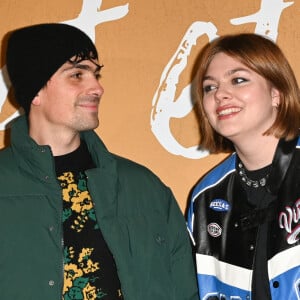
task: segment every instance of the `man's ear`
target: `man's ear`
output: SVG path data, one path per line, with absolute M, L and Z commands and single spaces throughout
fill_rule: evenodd
M 41 102 L 41 100 L 39 94 L 39 92 L 34 98 L 31 103 L 32 105 L 39 106 Z

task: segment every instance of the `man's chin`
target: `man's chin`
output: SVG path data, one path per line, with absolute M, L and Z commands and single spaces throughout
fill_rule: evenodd
M 99 121 L 98 119 L 90 122 L 87 122 L 79 124 L 78 125 L 78 131 L 85 131 L 92 130 L 96 129 L 99 125 Z

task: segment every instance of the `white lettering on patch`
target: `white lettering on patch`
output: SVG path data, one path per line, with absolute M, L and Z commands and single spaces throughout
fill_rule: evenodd
M 285 208 L 286 211 L 279 214 L 279 227 L 283 229 L 285 229 L 288 234 L 287 238 L 287 242 L 288 244 L 292 244 L 296 243 L 299 239 L 300 229 L 300 224 L 298 224 L 298 223 L 300 219 L 300 199 L 298 199 L 295 203 L 293 207 L 287 206 Z M 297 225 L 294 227 L 293 229 L 293 225 Z

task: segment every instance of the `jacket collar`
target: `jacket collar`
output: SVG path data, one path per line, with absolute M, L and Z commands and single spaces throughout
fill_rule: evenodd
M 14 158 L 21 172 L 25 173 L 28 176 L 32 176 L 45 183 L 57 183 L 55 176 L 55 172 L 54 163 L 52 156 L 51 150 L 49 146 L 41 146 L 36 143 L 29 135 L 27 116 L 23 115 L 14 120 L 11 129 L 11 146 Z
M 27 116 L 23 115 L 13 121 L 11 129 L 11 146 L 14 156 L 19 167 L 22 171 L 28 173 L 32 176 L 37 177 L 42 181 L 46 183 L 57 183 L 54 162 L 50 146 L 46 145 L 40 146 L 29 136 L 28 121 Z M 115 164 L 115 157 L 109 152 L 100 138 L 93 130 L 81 132 L 81 138 L 85 141 L 92 156 L 94 162 L 98 168 L 104 169 L 115 176 L 116 169 Z
M 289 141 L 285 141 L 284 139 L 280 139 L 273 159 L 272 166 L 268 182 L 267 188 L 269 193 L 276 195 L 284 179 L 295 151 L 297 143 L 299 143 L 300 138 L 298 137 Z

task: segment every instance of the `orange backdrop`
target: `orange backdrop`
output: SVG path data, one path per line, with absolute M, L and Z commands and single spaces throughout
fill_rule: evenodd
M 0 0 L 0 36 L 2 37 L 9 31 L 22 26 L 44 22 L 59 22 L 72 24 L 84 30 L 95 42 L 100 54 L 100 60 L 104 65 L 102 81 L 105 91 L 101 104 L 99 134 L 111 151 L 141 163 L 153 170 L 173 191 L 182 210 L 186 208 L 188 195 L 192 187 L 203 174 L 225 157 L 222 155 L 210 155 L 197 149 L 198 138 L 198 124 L 194 115 L 191 91 L 190 87 L 193 79 L 193 64 L 200 48 L 209 40 L 219 35 L 236 32 L 254 32 L 270 36 L 281 46 L 295 71 L 297 78 L 300 79 L 300 26 L 298 21 L 300 9 L 299 1 L 268 0 L 211 0 L 207 1 L 191 0 L 186 1 L 172 0 L 96 0 L 26 0 L 20 1 Z M 6 79 L 4 54 L 1 54 L 0 99 L 0 148 L 7 144 L 6 134 L 9 126 L 9 121 L 18 115 L 17 108 L 10 102 L 9 83 Z

